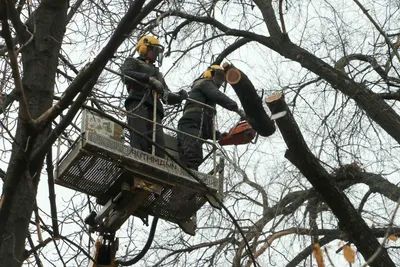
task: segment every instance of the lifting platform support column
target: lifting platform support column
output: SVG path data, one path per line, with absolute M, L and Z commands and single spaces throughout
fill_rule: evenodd
M 92 256 L 97 262 L 100 267 L 116 267 L 117 265 L 115 258 L 116 253 L 118 248 L 118 238 L 115 238 L 115 232 L 119 229 L 115 229 L 112 233 L 108 235 L 103 233 L 100 234 L 98 239 L 95 244 L 94 252 Z M 95 212 L 91 213 L 88 218 L 86 218 L 85 222 L 90 225 L 96 224 L 104 219 L 116 206 L 120 199 L 124 197 L 124 191 L 128 191 L 131 189 L 127 187 L 127 190 L 124 190 L 106 204 L 98 216 Z M 156 142 L 157 120 L 157 104 L 158 96 L 157 92 L 154 92 L 153 97 L 154 97 L 153 108 L 153 123 L 152 142 L 153 140 L 152 149 L 152 156 L 155 156 L 155 152 L 156 146 L 153 144 Z M 118 225 L 121 223 L 118 223 L 120 216 L 114 215 L 109 218 L 110 225 Z M 139 196 L 139 199 L 135 198 L 136 201 L 143 200 L 148 196 L 150 192 L 147 194 L 141 194 L 142 197 Z M 135 205 L 128 207 L 131 209 L 136 209 L 139 205 Z M 93 262 L 91 260 L 89 266 L 93 266 Z M 124 218 L 121 224 L 126 220 Z M 190 232 L 190 228 L 186 230 Z
M 216 178 L 217 171 L 216 156 L 216 117 L 215 113 L 214 113 L 212 121 L 213 121 L 213 164 L 213 176 L 215 180 Z M 222 208 L 219 201 L 215 198 L 219 198 L 219 194 L 214 196 L 210 194 L 206 194 L 205 196 L 212 207 L 213 206 L 215 208 L 220 209 Z

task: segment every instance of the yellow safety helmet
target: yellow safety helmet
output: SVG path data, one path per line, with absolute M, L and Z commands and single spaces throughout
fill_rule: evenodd
M 140 56 L 144 57 L 152 62 L 154 62 L 157 60 L 160 66 L 161 66 L 162 61 L 163 57 L 164 46 L 160 45 L 159 41 L 156 37 L 152 36 L 143 36 L 139 41 L 137 45 L 136 46 L 136 51 L 138 51 Z M 152 53 L 151 58 L 149 58 L 148 52 L 151 51 Z
M 216 71 L 218 70 L 223 72 L 224 70 L 221 66 L 217 65 L 213 65 L 209 67 L 208 66 L 207 70 L 203 72 L 202 77 L 203 78 L 213 78 Z
M 225 81 L 225 75 L 224 68 L 218 65 L 211 65 L 211 66 L 207 68 L 207 70 L 203 72 L 202 77 L 203 78 L 210 78 L 214 80 L 218 87 L 220 87 Z

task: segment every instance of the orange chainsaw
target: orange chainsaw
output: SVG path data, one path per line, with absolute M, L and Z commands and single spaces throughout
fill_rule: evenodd
M 240 122 L 235 126 L 231 128 L 227 134 L 223 135 L 222 136 L 220 140 L 218 141 L 221 146 L 232 145 L 248 144 L 249 143 L 255 138 L 256 134 L 256 132 L 247 121 L 243 121 L 241 122 Z

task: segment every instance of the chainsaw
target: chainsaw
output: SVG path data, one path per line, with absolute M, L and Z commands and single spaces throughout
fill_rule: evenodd
M 218 141 L 221 146 L 232 145 L 248 144 L 249 143 L 256 137 L 256 132 L 247 121 L 242 121 L 240 122 L 230 129 L 228 133 L 222 135 L 219 141 Z

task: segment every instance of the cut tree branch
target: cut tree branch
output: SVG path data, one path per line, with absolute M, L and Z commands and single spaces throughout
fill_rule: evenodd
M 275 132 L 276 128 L 274 123 L 265 111 L 262 101 L 255 88 L 251 82 L 247 75 L 234 66 L 224 62 L 223 67 L 226 74 L 226 78 L 227 82 L 231 85 L 239 99 L 246 114 L 246 119 L 253 128 L 259 135 L 267 137 L 271 135 Z

